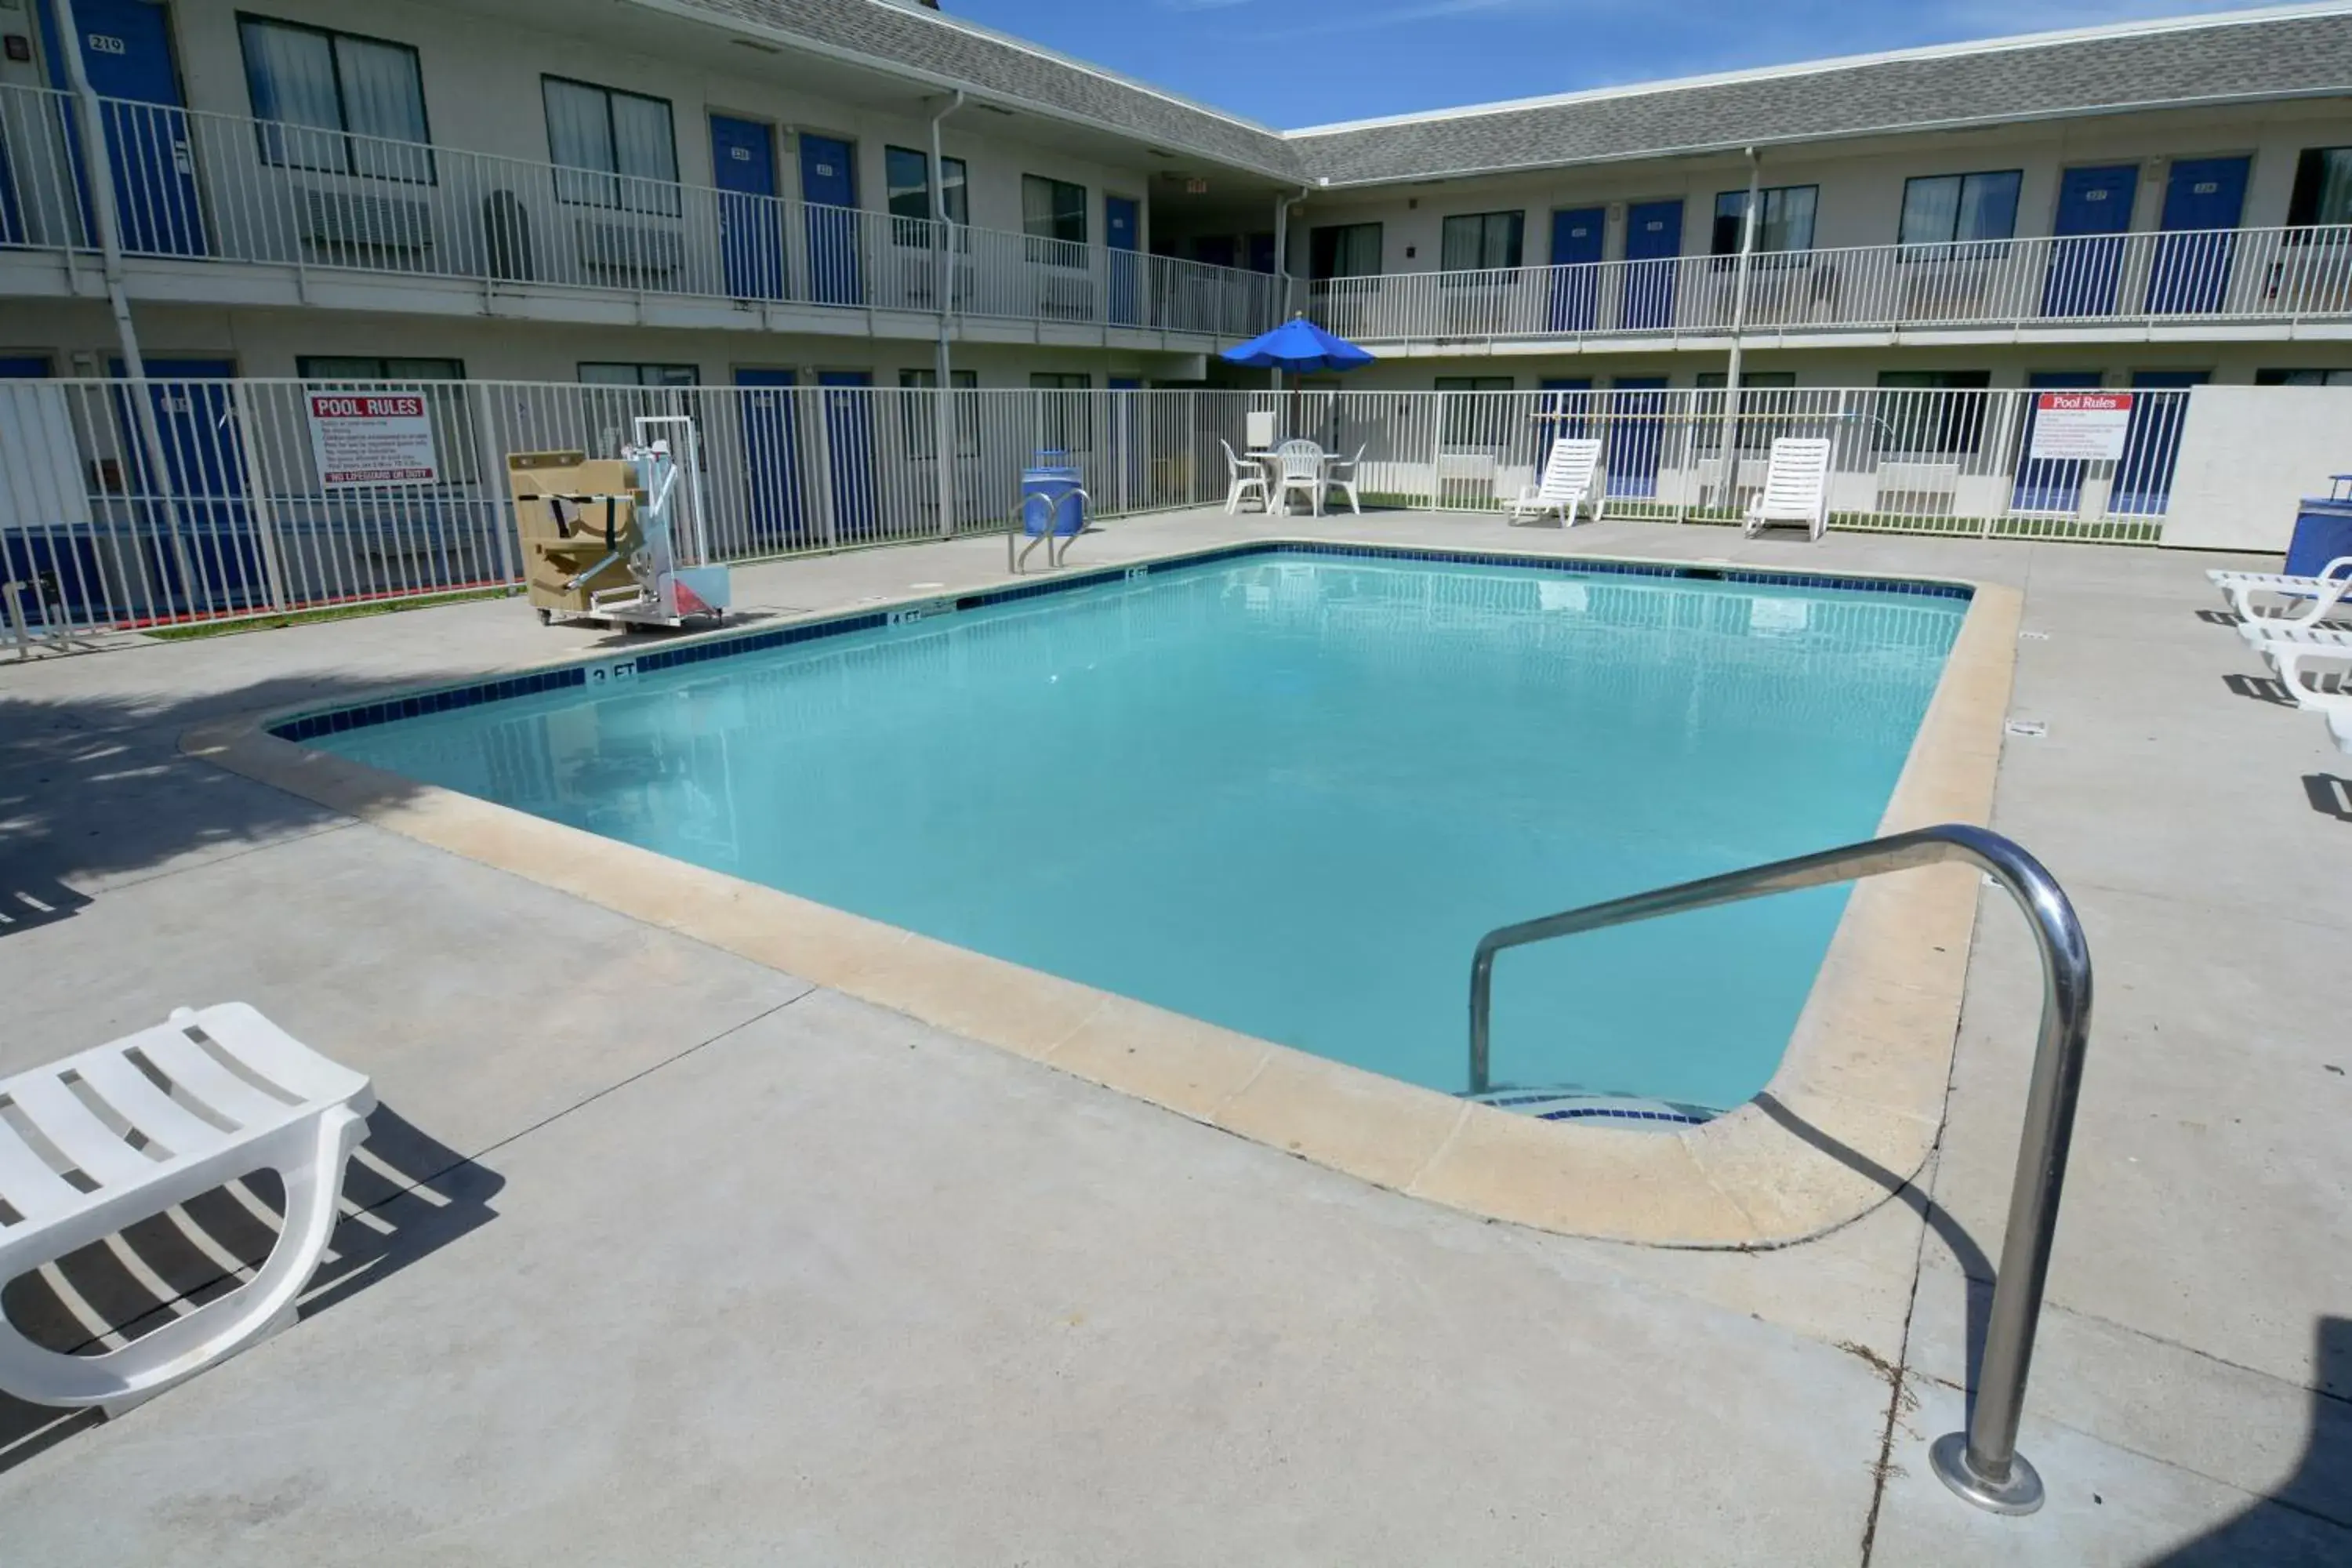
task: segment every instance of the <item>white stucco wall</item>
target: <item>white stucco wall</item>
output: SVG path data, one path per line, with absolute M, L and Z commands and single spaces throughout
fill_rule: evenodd
M 2200 386 L 2191 393 L 2164 532 L 2166 546 L 2283 552 L 2293 531 L 2299 498 L 2327 495 L 2331 473 L 2352 471 L 2352 387 L 2287 387 Z

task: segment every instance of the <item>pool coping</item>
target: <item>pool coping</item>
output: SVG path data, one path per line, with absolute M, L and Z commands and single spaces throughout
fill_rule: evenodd
M 665 641 L 658 648 L 581 655 L 507 675 L 272 709 L 197 725 L 180 737 L 182 752 L 423 843 L 501 869 L 1371 1183 L 1482 1217 L 1580 1237 L 1673 1247 L 1754 1249 L 1785 1246 L 1841 1227 L 1885 1201 L 1924 1166 L 1940 1129 L 1980 883 L 1972 868 L 1944 866 L 1856 884 L 1777 1070 L 1759 1098 L 1702 1125 L 1669 1132 L 1554 1122 L 1474 1103 L 1077 984 L 478 798 L 402 777 L 280 737 L 326 714 L 373 713 L 373 722 L 453 706 L 452 692 L 484 700 L 612 679 L 619 668 L 664 667 L 892 624 L 895 619 L 1054 593 L 1237 555 L 1284 552 L 1528 565 L 1555 570 L 1966 595 L 1969 605 L 1880 825 L 1880 833 L 1990 817 L 2023 595 L 1998 584 L 1898 574 L 1783 572 L 1748 566 L 1476 548 L 1422 548 L 1273 536 L 1146 557 L 1021 584 L 949 588 Z

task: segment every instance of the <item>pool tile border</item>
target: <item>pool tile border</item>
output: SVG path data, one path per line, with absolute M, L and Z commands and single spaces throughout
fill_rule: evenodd
M 1304 554 L 1477 565 L 1505 564 L 1578 575 L 1623 575 L 1855 592 L 1860 591 L 1969 599 L 1975 585 L 1937 579 L 1836 575 L 1611 558 L 1451 550 L 1388 544 L 1272 539 L 1221 546 L 1002 587 L 908 599 L 877 610 L 820 613 L 774 627 L 710 631 L 640 652 L 605 655 L 527 674 L 393 696 L 373 701 L 294 711 L 271 721 L 271 733 L 293 742 L 400 720 L 585 685 L 598 667 L 622 662 L 645 674 L 884 627 L 898 608 L 952 603 L 956 612 L 1097 587 L 1227 560 L 1270 554 Z
M 516 676 L 211 722 L 183 736 L 182 751 L 397 833 L 541 883 L 1375 1184 L 1481 1216 L 1572 1235 L 1671 1247 L 1754 1249 L 1788 1245 L 1838 1228 L 1886 1201 L 1924 1166 L 1940 1126 L 1979 886 L 1974 871 L 1951 866 L 1857 885 L 1776 1076 L 1758 1100 L 1696 1127 L 1633 1129 L 1616 1117 L 1543 1120 L 1462 1100 L 1075 984 L 298 743 L 341 730 L 586 684 L 600 665 L 665 668 L 886 626 L 896 610 L 951 600 L 959 610 L 1063 593 L 1225 559 L 1286 552 L 1913 594 L 1969 601 L 1962 623 L 1880 831 L 1990 816 L 2023 595 L 2008 587 L 1937 579 L 1782 572 L 1722 565 L 1270 538 L 1181 552 L 1030 583 L 936 593 L 747 630 L 712 632 L 634 655 L 604 653 Z

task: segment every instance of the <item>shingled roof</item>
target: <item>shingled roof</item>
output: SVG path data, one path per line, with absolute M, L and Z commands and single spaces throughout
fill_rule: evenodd
M 795 47 L 973 92 L 987 101 L 1066 121 L 1088 123 L 1155 144 L 1286 180 L 1303 179 L 1297 154 L 1280 132 L 961 19 L 877 0 L 652 0 L 659 8 L 786 40 Z
M 1048 117 L 1097 126 L 1181 153 L 1307 184 L 1380 184 L 1780 143 L 2235 100 L 2352 94 L 2352 4 L 2224 15 L 1916 50 L 1281 132 L 956 17 L 879 0 L 638 0 L 678 15 L 691 16 Z
M 1296 132 L 1287 138 L 1310 171 L 1337 185 L 1458 174 L 2197 103 L 2352 92 L 2352 9 L 2320 14 L 2256 14 L 1801 65 L 1771 70 Z

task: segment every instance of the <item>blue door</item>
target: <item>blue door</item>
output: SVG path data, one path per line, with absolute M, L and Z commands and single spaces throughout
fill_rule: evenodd
M 807 286 L 809 298 L 817 303 L 856 305 L 864 302 L 854 146 L 845 141 L 803 132 L 799 136 L 802 197 L 806 204 Z
M 1270 274 L 1275 271 L 1275 253 L 1274 236 L 1270 230 L 1249 234 L 1247 237 L 1246 268 L 1251 271 Z
M 1620 325 L 1626 330 L 1655 331 L 1673 326 L 1675 289 L 1682 242 L 1683 203 L 1679 200 L 1633 205 L 1628 211 L 1625 252 L 1626 266 Z
M 167 9 L 148 0 L 79 0 L 76 8 L 83 61 L 95 93 L 110 101 L 100 105 L 123 247 L 134 253 L 202 257 L 208 253 L 196 187 L 194 156 L 172 50 Z M 70 88 L 52 6 L 44 0 L 40 16 L 54 87 Z M 79 121 L 68 133 L 79 164 Z
M 7 145 L 5 126 L 0 126 L 0 245 L 14 246 L 25 243 L 26 230 L 16 191 L 16 178 Z
M 750 531 L 749 549 L 757 553 L 777 552 L 808 544 L 798 464 L 799 447 L 793 371 L 739 370 L 734 377 L 738 386 L 751 389 L 740 396 L 745 462 L 746 511 Z
M 848 543 L 873 534 L 877 525 L 877 479 L 873 435 L 872 375 L 864 372 L 822 372 L 819 376 L 824 410 L 831 500 L 835 541 Z
M 1194 258 L 1203 264 L 1229 268 L 1235 266 L 1236 252 L 1234 237 L 1231 236 L 1206 236 L 1198 237 L 1193 242 Z
M 2121 237 L 2129 229 L 2138 175 L 2137 164 L 2069 168 L 2062 175 L 2042 312 L 2046 317 L 2088 317 L 2114 314 L 2125 241 Z
M 2162 230 L 2150 274 L 2147 308 L 2151 313 L 2198 314 L 2219 310 L 2225 298 L 2242 208 L 2251 160 L 2236 157 L 2177 161 L 2171 165 L 2161 218 Z
M 2083 460 L 2049 458 L 2036 460 L 2030 457 L 2037 410 L 2037 400 L 2029 395 L 2020 442 L 2011 510 L 2024 512 L 2049 512 L 2072 515 L 2079 510 L 2080 490 L 2085 464 Z M 2102 384 L 2100 372 L 2035 372 L 2029 376 L 2029 391 L 2070 390 L 2095 390 Z
M 133 497 L 139 533 L 158 585 L 156 613 L 214 614 L 260 604 L 266 596 L 266 580 L 246 502 L 248 489 L 228 381 L 236 372 L 232 361 L 147 359 L 144 367 L 163 454 L 164 483 L 156 482 L 125 386 L 116 392 L 117 437 Z M 116 378 L 126 374 L 121 360 L 110 364 Z
M 772 132 L 767 124 L 712 114 L 710 129 L 714 179 L 719 194 L 718 217 L 726 289 L 732 298 L 755 300 L 782 299 L 785 294 L 785 274 Z
M 2110 515 L 2160 515 L 2167 507 L 2189 402 L 2188 389 L 2207 383 L 2210 374 L 2203 371 L 2159 371 L 2135 373 L 2131 382 L 2136 394 L 2123 453 L 2116 465 L 2107 510 Z
M 1665 377 L 1618 377 L 1611 401 L 1612 423 L 1604 454 L 1607 495 L 1612 498 L 1654 498 L 1657 492 L 1657 477 L 1663 445 L 1667 381 Z
M 1605 224 L 1605 208 L 1590 207 L 1555 211 L 1552 215 L 1550 259 L 1555 268 L 1551 275 L 1549 321 L 1552 332 L 1587 332 L 1597 325 L 1598 288 Z
M 1140 258 L 1139 251 L 1140 205 L 1135 199 L 1108 195 L 1104 196 L 1105 242 L 1108 248 L 1109 319 L 1113 324 L 1136 324 L 1141 321 Z

